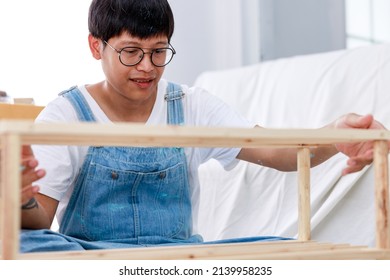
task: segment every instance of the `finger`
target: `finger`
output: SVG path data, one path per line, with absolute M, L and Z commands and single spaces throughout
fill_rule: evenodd
M 31 158 L 23 158 L 21 161 L 21 165 L 22 175 L 31 174 L 29 173 L 34 172 L 34 170 L 38 165 L 39 164 L 37 160 L 33 157 L 29 157 Z
M 356 159 L 351 159 L 347 161 L 347 167 L 352 169 L 356 169 L 360 170 L 366 166 L 371 164 L 372 162 L 372 160 L 370 159 L 364 158 L 366 159 L 360 158 Z
M 21 154 L 22 152 L 22 158 L 25 159 L 29 159 L 34 157 L 32 149 L 30 145 L 22 145 L 22 149 Z
M 36 168 L 38 166 L 38 162 L 37 160 L 33 158 L 34 159 L 25 159 L 21 161 L 21 167 L 23 172 L 28 172 L 32 169 Z
M 364 164 L 368 164 L 372 163 L 373 159 L 373 149 L 370 149 L 366 151 L 361 155 L 359 155 L 354 157 L 350 157 L 347 162 L 348 165 Z
M 348 166 L 346 167 L 342 170 L 342 174 L 343 176 L 353 173 L 360 171 L 366 166 L 364 165 L 354 165 L 352 166 Z
M 343 175 L 346 175 L 351 173 L 360 171 L 361 170 L 366 166 L 372 163 L 372 159 L 368 158 L 353 158 L 355 159 L 350 159 L 347 161 L 347 165 L 342 172 Z
M 46 173 L 45 170 L 41 169 L 36 170 L 30 169 L 28 170 L 30 171 L 23 171 L 22 176 L 22 180 L 21 178 L 22 183 L 22 187 L 29 185 L 45 176 Z
M 33 198 L 39 191 L 39 187 L 35 185 L 30 185 L 23 188 L 21 194 L 21 203 L 23 204 L 27 202 Z
M 354 114 L 349 114 L 345 116 L 345 120 L 344 120 L 347 127 L 356 128 L 369 128 L 372 124 L 374 119 L 372 115 L 370 114 L 366 114 L 368 115 L 361 116 Z

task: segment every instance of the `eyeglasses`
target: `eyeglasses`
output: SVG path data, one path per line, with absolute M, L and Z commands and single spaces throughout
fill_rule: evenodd
M 171 47 L 159 48 L 154 49 L 149 52 L 145 52 L 142 48 L 134 47 L 125 47 L 119 50 L 110 45 L 107 41 L 102 41 L 106 44 L 112 49 L 118 53 L 118 57 L 121 63 L 126 66 L 134 66 L 140 63 L 146 54 L 151 54 L 151 61 L 154 66 L 159 67 L 163 67 L 167 65 L 171 61 L 176 52 L 171 45 Z

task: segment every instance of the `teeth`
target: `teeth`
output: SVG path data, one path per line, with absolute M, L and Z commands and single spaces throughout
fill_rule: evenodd
M 146 82 L 150 82 L 150 80 L 133 80 L 136 82 L 141 83 Z

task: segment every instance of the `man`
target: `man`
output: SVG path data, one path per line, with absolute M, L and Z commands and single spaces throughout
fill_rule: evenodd
M 200 243 L 204 241 L 196 228 L 199 194 L 198 165 L 212 158 L 216 159 L 227 169 L 231 168 L 240 160 L 257 163 L 283 171 L 296 170 L 296 149 L 184 148 L 35 146 L 33 150 L 47 174 L 40 182 L 41 190 L 34 197 L 36 205 L 24 213 L 21 226 L 31 229 L 22 231 L 21 250 L 25 252 L 63 250 L 76 250 Z M 173 14 L 167 0 L 93 0 L 89 12 L 89 46 L 93 57 L 101 62 L 105 80 L 92 84 L 76 86 L 65 91 L 56 99 L 47 105 L 38 118 L 36 122 L 77 122 L 82 121 L 106 123 L 125 122 L 138 122 L 147 125 L 171 125 L 239 127 L 253 128 L 257 125 L 245 119 L 220 100 L 203 89 L 174 84 L 162 79 L 165 67 L 177 53 L 170 43 L 174 28 Z M 312 166 L 318 165 L 340 151 L 351 157 L 344 174 L 360 170 L 372 161 L 372 143 L 360 143 L 330 147 L 322 147 L 312 150 Z M 335 128 L 384 128 L 371 117 L 350 114 L 340 118 L 328 126 Z M 276 240 L 287 239 L 283 237 L 261 237 L 217 241 L 222 242 Z M 48 230 L 56 213 L 59 224 L 59 234 Z

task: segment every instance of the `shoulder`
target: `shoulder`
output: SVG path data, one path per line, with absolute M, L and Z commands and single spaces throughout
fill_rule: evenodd
M 222 100 L 205 89 L 200 87 L 194 86 L 189 86 L 185 84 L 183 84 L 173 83 L 180 87 L 184 94 L 184 98 L 183 101 L 188 104 L 194 105 L 208 103 L 209 105 L 216 104 L 224 104 L 224 101 Z M 168 84 L 173 82 L 169 82 L 165 80 L 161 80 L 160 86 L 164 89 L 164 92 L 166 92 L 168 87 Z
M 82 95 L 98 121 L 105 122 L 109 122 L 107 117 L 100 108 L 96 102 L 89 93 L 85 86 L 83 84 L 82 86 L 72 87 L 66 90 L 59 93 L 58 97 L 46 105 L 36 120 L 38 122 L 56 122 L 54 121 L 63 122 L 75 122 L 79 121 L 78 115 L 74 107 L 67 97 L 66 99 L 64 95 L 72 91 Z
M 245 127 L 251 127 L 255 125 L 246 119 L 230 106 L 225 101 L 203 88 L 195 86 L 193 87 L 189 87 L 185 85 L 182 85 L 182 89 L 185 94 L 184 100 L 187 116 L 188 124 L 192 125 L 207 126 L 222 126 Z
M 73 121 L 71 120 L 77 121 L 77 115 L 73 107 L 69 101 L 65 98 L 63 96 L 59 96 L 56 98 L 45 106 L 45 107 L 41 112 L 36 119 L 36 122 L 45 122 L 64 121 L 68 121 L 66 122 Z
M 186 124 L 197 126 L 220 126 L 227 127 L 225 126 L 238 127 L 252 127 L 255 125 L 242 116 L 235 110 L 228 105 L 225 101 L 203 88 L 196 86 L 191 87 L 184 84 L 179 84 L 184 94 L 183 102 L 185 114 Z M 164 80 L 161 80 L 160 88 L 166 91 L 168 82 Z

